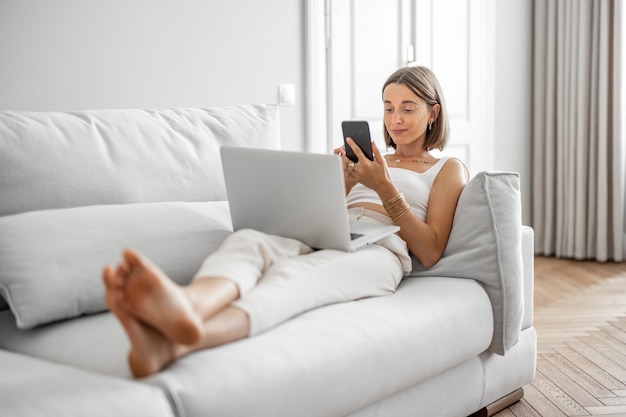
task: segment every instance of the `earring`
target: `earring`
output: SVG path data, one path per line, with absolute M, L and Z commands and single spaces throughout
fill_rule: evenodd
M 432 121 L 429 121 L 428 124 L 428 130 L 431 131 L 432 127 Z

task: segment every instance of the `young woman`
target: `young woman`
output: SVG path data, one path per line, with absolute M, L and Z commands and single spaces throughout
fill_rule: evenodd
M 430 154 L 429 149 L 444 149 L 449 133 L 448 117 L 440 85 L 431 71 L 423 67 L 406 67 L 392 74 L 383 87 L 384 133 L 387 146 L 395 152 L 384 157 L 373 142 L 374 161 L 367 160 L 355 143 L 347 139 L 358 157 L 358 164 L 348 160 L 343 146 L 333 151 L 343 159 L 348 208 L 352 220 L 400 225 L 400 232 L 356 252 L 325 250 L 314 251 L 299 241 L 249 230 L 238 231 L 229 236 L 218 250 L 209 256 L 189 285 L 180 286 L 172 281 L 155 265 L 136 251 L 126 250 L 118 267 L 108 266 L 103 271 L 107 304 L 123 326 L 130 340 L 129 365 L 135 377 L 147 376 L 162 369 L 174 360 L 189 353 L 248 337 L 266 330 L 302 312 L 328 304 L 394 293 L 402 278 L 411 271 L 410 251 L 425 267 L 434 265 L 442 256 L 450 233 L 457 201 L 468 178 L 467 168 L 455 158 L 437 159 Z

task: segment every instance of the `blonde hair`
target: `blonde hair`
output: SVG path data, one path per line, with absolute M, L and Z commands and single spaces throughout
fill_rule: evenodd
M 433 72 L 428 68 L 421 66 L 415 67 L 404 67 L 399 69 L 389 76 L 382 89 L 383 93 L 385 89 L 388 85 L 393 83 L 405 85 L 416 95 L 425 101 L 431 111 L 435 104 L 439 104 L 440 108 L 438 118 L 432 123 L 432 127 L 427 130 L 424 145 L 424 149 L 436 149 L 443 150 L 447 143 L 449 138 L 449 119 L 441 87 L 439 82 Z M 384 135 L 386 145 L 395 149 L 396 145 L 387 130 L 386 126 L 383 125 Z

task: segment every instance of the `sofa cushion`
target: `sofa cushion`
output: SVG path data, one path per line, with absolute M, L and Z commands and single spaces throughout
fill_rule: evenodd
M 4 416 L 36 417 L 49 416 L 80 417 L 89 416 L 146 417 L 173 417 L 172 410 L 165 395 L 161 390 L 143 384 L 96 374 L 0 350 L 0 368 L 3 372 L 0 376 L 0 413 Z
M 404 280 L 395 294 L 328 306 L 305 313 L 265 333 L 226 346 L 205 350 L 176 361 L 171 367 L 145 380 L 166 388 L 177 407 L 178 414 L 191 417 L 211 415 L 222 416 L 343 416 L 428 379 L 475 356 L 488 347 L 492 334 L 492 314 L 488 297 L 477 282 L 464 279 L 442 278 L 425 278 L 417 280 Z M 473 382 L 481 386 L 481 377 L 476 377 Z M 241 401 L 241 392 L 246 393 L 246 401 Z
M 491 341 L 493 325 L 490 302 L 483 288 L 473 280 L 449 278 L 425 278 L 403 281 L 395 294 L 328 306 L 307 312 L 255 337 L 194 353 L 178 360 L 162 372 L 142 381 L 166 388 L 179 416 L 316 416 L 345 415 L 434 376 L 483 352 Z M 108 375 L 128 377 L 127 361 L 128 341 L 121 326 L 112 314 L 104 313 L 51 324 L 28 330 L 19 330 L 6 312 L 0 314 L 0 347 Z M 475 385 L 482 386 L 479 375 L 473 378 Z
M 176 415 L 191 417 L 212 415 L 221 416 L 316 416 L 345 415 L 418 383 L 479 355 L 490 343 L 493 329 L 491 306 L 486 293 L 478 283 L 472 280 L 451 278 L 426 278 L 403 281 L 395 294 L 328 306 L 307 312 L 254 337 L 194 353 L 178 360 L 163 371 L 142 381 L 164 388 L 175 407 Z M 127 356 L 129 344 L 123 329 L 112 314 L 104 313 L 51 324 L 28 330 L 19 330 L 5 312 L 0 314 L 0 347 L 6 349 L 108 375 L 128 377 Z M 473 377 L 474 383 L 481 387 L 480 374 Z
M 0 349 L 11 351 L 97 373 L 129 379 L 133 378 L 127 360 L 130 342 L 120 323 L 114 315 L 109 312 L 82 316 L 71 320 L 63 320 L 29 329 L 19 329 L 11 312 L 7 310 L 0 313 Z
M 472 278 L 483 284 L 492 304 L 494 317 L 494 336 L 489 350 L 502 355 L 518 342 L 524 310 L 521 231 L 521 205 L 519 175 L 515 173 L 493 172 L 481 172 L 469 181 L 459 198 L 452 229 L 444 255 L 437 264 L 430 268 L 424 268 L 414 259 L 413 277 L 438 276 Z
M 259 147 L 276 149 L 280 147 L 278 109 L 277 105 L 242 105 L 222 108 L 196 109 L 177 108 L 149 110 L 131 109 L 66 112 L 0 112 L 0 196 L 0 216 L 35 210 L 104 204 L 174 201 L 205 201 L 226 199 L 219 149 L 223 145 Z
M 53 321 L 106 310 L 101 272 L 105 265 L 119 262 L 122 249 L 133 246 L 147 255 L 178 283 L 187 284 L 206 256 L 217 248 L 231 231 L 227 202 L 185 203 L 172 202 L 78 207 L 74 208 L 38 211 L 0 217 L 0 293 L 5 296 L 20 328 L 27 328 Z

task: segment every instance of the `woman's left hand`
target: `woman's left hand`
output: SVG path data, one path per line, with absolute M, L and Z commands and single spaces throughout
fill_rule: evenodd
M 349 137 L 347 141 L 357 157 L 359 162 L 353 163 L 343 154 L 344 166 L 351 180 L 360 183 L 369 188 L 375 191 L 380 195 L 386 188 L 390 188 L 392 193 L 395 189 L 388 172 L 386 161 L 374 142 L 372 142 L 372 149 L 374 157 L 373 161 L 368 159 L 357 144 Z

